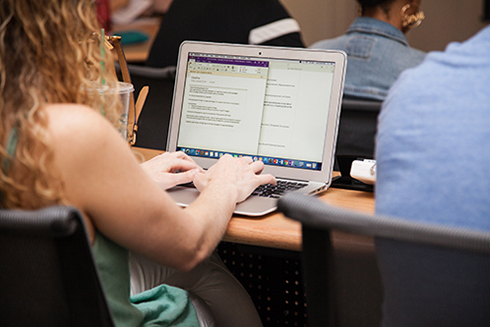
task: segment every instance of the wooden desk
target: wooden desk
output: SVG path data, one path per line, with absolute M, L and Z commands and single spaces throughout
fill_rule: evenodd
M 138 30 L 143 32 L 149 35 L 150 39 L 146 42 L 130 45 L 123 45 L 123 49 L 128 63 L 144 63 L 146 60 L 156 35 L 159 29 L 160 23 L 161 22 L 160 18 L 153 17 L 151 18 L 143 18 L 136 21 L 128 25 L 114 25 L 112 34 L 117 35 L 117 32 L 132 30 Z
M 288 219 L 280 213 L 276 212 L 264 216 L 256 218 L 235 215 L 231 220 L 223 240 L 230 242 L 297 251 L 301 251 L 301 226 L 298 222 Z M 374 213 L 374 196 L 372 193 L 334 188 L 329 188 L 326 192 L 321 194 L 319 198 L 324 201 L 336 206 L 368 213 Z M 334 232 L 332 237 L 334 246 L 353 248 L 357 251 L 372 251 L 373 247 L 373 239 L 369 237 L 338 232 Z M 132 148 L 141 160 L 147 160 L 162 152 L 160 151 L 141 148 Z

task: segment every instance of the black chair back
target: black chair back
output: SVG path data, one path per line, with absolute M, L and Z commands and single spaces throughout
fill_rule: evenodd
M 341 172 L 341 178 L 332 183 L 333 187 L 368 190 L 372 191 L 372 187 L 353 180 L 350 176 L 350 169 L 353 161 L 360 158 L 367 159 L 374 159 L 374 142 L 377 129 L 377 118 L 380 111 L 382 102 L 378 101 L 347 99 L 343 99 L 342 103 L 339 128 L 336 147 L 336 165 L 335 169 Z
M 490 326 L 490 313 L 488 306 L 490 295 L 490 232 L 411 221 L 398 218 L 364 214 L 330 206 L 316 198 L 300 194 L 290 193 L 278 200 L 278 209 L 288 217 L 302 223 L 304 281 L 306 290 L 308 327 L 338 325 L 337 314 L 340 310 L 337 301 L 335 274 L 335 264 L 330 234 L 334 230 L 356 234 L 372 236 L 383 243 L 383 251 L 391 251 L 391 247 L 407 246 L 410 252 L 415 248 L 422 257 L 429 252 L 432 261 L 441 259 L 452 267 L 463 265 L 453 271 L 449 268 L 441 273 L 442 294 L 436 297 L 424 289 L 417 289 L 414 285 L 430 287 L 433 272 L 425 270 L 425 258 L 396 257 L 388 257 L 397 261 L 410 260 L 407 265 L 411 268 L 421 265 L 417 275 L 406 278 L 389 269 L 382 270 L 383 281 L 395 281 L 387 285 L 396 288 L 405 283 L 404 287 L 399 287 L 406 293 L 398 292 L 399 298 L 395 300 L 398 304 L 406 302 L 407 298 L 415 299 L 422 303 L 421 312 L 416 311 L 417 306 L 403 304 L 403 308 L 412 308 L 403 314 L 412 320 L 409 324 L 405 318 L 405 324 L 413 326 L 457 326 L 461 325 L 482 326 Z M 389 308 L 393 292 L 385 286 L 385 293 L 391 296 L 385 300 Z M 432 298 L 442 298 L 449 301 L 432 302 Z M 451 259 L 462 258 L 469 259 L 461 263 Z M 463 285 L 471 285 L 472 290 L 465 289 Z M 445 312 L 449 319 L 439 314 Z M 395 308 L 398 314 L 401 308 Z
M 82 219 L 78 211 L 72 207 L 56 206 L 34 211 L 25 211 L 4 209 L 0 210 L 0 326 L 114 326 L 104 293 L 101 286 L 98 273 Z

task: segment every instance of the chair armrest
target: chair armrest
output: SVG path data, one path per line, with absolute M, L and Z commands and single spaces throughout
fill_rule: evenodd
M 382 102 L 380 101 L 367 100 L 347 99 L 343 99 L 342 102 L 342 110 L 351 110 L 360 111 L 373 112 L 377 113 L 381 110 Z
M 347 232 L 397 240 L 471 251 L 482 253 L 490 253 L 490 232 L 476 230 L 460 227 L 454 227 L 407 220 L 393 217 L 365 214 L 328 205 L 315 197 L 297 193 L 290 193 L 278 200 L 278 210 L 284 213 L 287 217 L 300 222 L 305 226 L 312 228 L 328 230 L 339 230 Z
M 71 235 L 77 227 L 77 223 L 81 223 L 84 227 L 80 212 L 75 207 L 57 205 L 35 210 L 18 210 L 0 209 L 0 227 L 4 232 L 8 232 L 12 235 L 23 235 L 27 233 L 30 235 L 40 235 L 48 237 L 56 236 L 61 237 Z

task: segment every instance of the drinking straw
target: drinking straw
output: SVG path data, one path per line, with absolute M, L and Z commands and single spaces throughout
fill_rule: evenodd
M 105 29 L 103 28 L 101 28 L 101 37 L 100 44 L 101 54 L 102 60 L 101 60 L 102 80 L 102 86 L 104 86 L 106 84 L 105 79 L 105 50 L 104 46 L 105 42 Z M 105 116 L 105 111 L 103 107 L 102 106 L 101 111 L 102 115 Z M 103 92 L 103 87 L 102 90 Z
M 104 46 L 105 38 L 105 29 L 103 28 L 101 28 L 101 37 L 100 44 L 102 60 L 101 62 L 102 72 L 102 85 L 105 85 L 105 62 L 105 50 Z

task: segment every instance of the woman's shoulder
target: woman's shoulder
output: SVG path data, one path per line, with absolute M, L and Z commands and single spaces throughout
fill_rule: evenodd
M 65 157 L 69 154 L 72 159 L 80 160 L 85 157 L 102 156 L 110 149 L 119 148 L 126 148 L 126 143 L 116 129 L 102 114 L 91 108 L 83 105 L 73 104 L 54 104 L 43 107 L 48 122 L 47 127 L 49 141 L 55 153 L 63 153 Z
M 64 121 L 66 123 L 77 125 L 95 121 L 99 120 L 103 120 L 103 116 L 90 107 L 84 105 L 71 103 L 61 103 L 57 104 L 49 104 L 44 106 L 43 109 L 47 115 L 49 120 L 57 121 L 60 120 Z
M 109 122 L 99 113 L 93 109 L 87 106 L 78 104 L 49 104 L 43 108 L 48 121 L 48 128 L 51 134 L 56 137 L 61 137 L 64 139 L 73 137 L 76 138 L 84 137 L 85 138 L 93 135 L 97 137 L 102 134 L 115 132 L 115 130 Z

